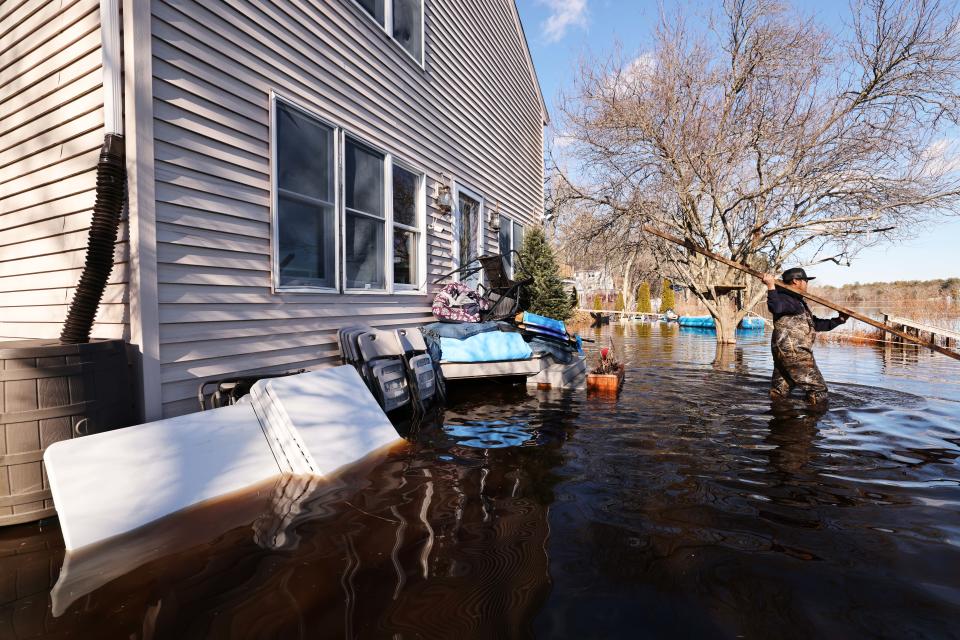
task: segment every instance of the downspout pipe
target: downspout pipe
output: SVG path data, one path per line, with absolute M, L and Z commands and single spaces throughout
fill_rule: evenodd
M 95 201 L 84 267 L 60 337 L 62 343 L 72 344 L 89 342 L 92 328 L 106 285 L 113 268 L 115 246 L 126 193 L 126 175 L 123 127 L 121 69 L 122 63 L 119 0 L 100 0 L 101 44 L 102 53 L 104 126 L 105 137 L 97 165 Z

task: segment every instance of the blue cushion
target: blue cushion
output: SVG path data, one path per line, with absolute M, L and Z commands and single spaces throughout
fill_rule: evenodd
M 519 333 L 512 333 L 495 331 L 478 334 L 462 340 L 440 337 L 442 362 L 459 362 L 463 363 L 504 361 L 529 359 L 532 355 L 532 350 Z

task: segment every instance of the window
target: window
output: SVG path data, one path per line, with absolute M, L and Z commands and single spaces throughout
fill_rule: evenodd
M 383 27 L 386 27 L 385 16 L 385 0 L 358 0 L 358 2 L 369 15 Z
M 420 223 L 419 216 L 422 188 L 422 176 L 394 164 L 393 169 L 392 196 L 393 232 L 393 284 L 400 288 L 415 288 L 418 284 L 420 234 L 419 229 Z
M 279 285 L 291 287 L 301 286 L 331 288 L 336 287 L 336 231 L 334 157 L 334 130 L 286 103 L 277 102 L 275 113 L 277 199 L 276 204 L 276 223 L 279 231 L 276 244 Z
M 518 222 L 514 221 L 512 227 L 513 225 L 512 241 L 514 250 L 518 252 L 521 250 L 524 236 L 524 227 Z
M 500 227 L 498 237 L 498 244 L 501 255 L 504 256 L 505 261 L 512 276 L 514 257 L 511 251 L 515 251 L 519 252 L 522 245 L 524 230 L 523 226 L 507 217 L 500 215 Z
M 345 175 L 344 179 L 345 217 L 345 287 L 349 289 L 385 289 L 384 266 L 385 206 L 384 189 L 384 156 L 359 144 L 348 137 L 345 146 Z
M 356 0 L 360 7 L 380 25 L 389 35 L 421 65 L 423 58 L 423 0 Z
M 393 24 L 392 37 L 417 61 L 422 61 L 422 17 L 423 9 L 422 0 L 393 0 L 392 20 Z
M 505 262 L 512 268 L 512 257 L 511 253 L 512 247 L 511 235 L 512 231 L 512 223 L 510 219 L 501 215 L 498 239 L 498 245 L 500 254 L 504 257 Z
M 404 163 L 396 162 L 391 154 L 381 151 L 276 96 L 274 100 L 274 286 L 279 290 L 306 292 L 417 291 L 421 288 L 424 269 L 425 238 L 423 233 L 425 175 Z

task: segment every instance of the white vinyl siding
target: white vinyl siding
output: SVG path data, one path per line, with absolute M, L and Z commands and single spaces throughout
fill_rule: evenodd
M 99 8 L 98 0 L 80 0 L 72 2 L 0 2 L 0 133 L 0 339 L 58 338 L 83 267 L 95 193 L 97 160 L 104 133 Z M 129 338 L 128 312 L 127 225 L 125 219 L 120 226 L 114 264 L 92 333 L 95 338 Z
M 225 0 L 214 9 L 202 1 L 152 2 L 158 282 L 162 395 L 165 416 L 196 410 L 196 388 L 202 380 L 247 372 L 320 366 L 337 362 L 336 329 L 355 321 L 385 328 L 409 326 L 431 321 L 429 284 L 452 267 L 452 216 L 434 206 L 441 175 L 456 176 L 527 224 L 539 224 L 543 208 L 542 111 L 510 0 L 470 3 L 425 2 L 425 66 L 420 69 L 353 0 L 308 0 L 292 3 L 251 3 L 240 0 Z M 421 177 L 420 255 L 417 276 L 422 285 L 409 291 L 320 293 L 277 289 L 274 283 L 271 96 L 275 92 Z M 484 221 L 484 252 L 497 248 L 497 232 Z M 394 247 L 399 221 L 386 225 L 385 249 Z M 396 281 L 396 254 L 383 271 L 388 286 Z M 393 181 L 384 181 L 388 197 Z

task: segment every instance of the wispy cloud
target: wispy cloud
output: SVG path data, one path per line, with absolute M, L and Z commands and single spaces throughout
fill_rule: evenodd
M 955 173 L 960 171 L 960 138 L 943 138 L 935 141 L 928 146 L 924 154 L 924 159 L 927 163 L 922 173 L 929 176 L 934 175 Z
M 651 53 L 642 53 L 635 58 L 618 67 L 605 78 L 607 88 L 620 98 L 630 95 L 639 84 L 647 82 L 654 70 L 655 59 Z
M 587 23 L 587 0 L 538 0 L 539 3 L 549 7 L 550 15 L 542 24 L 542 35 L 547 42 L 556 42 L 565 36 L 569 28 L 576 26 L 585 27 Z

